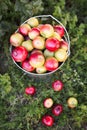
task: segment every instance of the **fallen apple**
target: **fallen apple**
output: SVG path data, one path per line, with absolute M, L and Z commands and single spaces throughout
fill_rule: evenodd
M 53 126 L 54 122 L 54 118 L 52 116 L 48 115 L 44 115 L 42 118 L 42 122 L 45 126 L 49 126 L 49 127 Z
M 52 113 L 56 116 L 58 116 L 62 113 L 63 109 L 63 106 L 60 104 L 55 105 L 52 109 Z
M 25 88 L 25 92 L 28 96 L 29 95 L 33 96 L 36 92 L 36 88 L 34 86 L 30 86 Z
M 74 97 L 70 97 L 69 99 L 68 97 L 67 103 L 70 108 L 74 108 L 77 107 L 78 103 L 78 100 Z
M 55 80 L 52 84 L 52 87 L 54 91 L 61 91 L 62 90 L 64 85 L 63 86 L 63 82 L 59 80 Z
M 46 98 L 43 103 L 44 107 L 47 108 L 51 108 L 53 104 L 53 102 L 52 98 Z

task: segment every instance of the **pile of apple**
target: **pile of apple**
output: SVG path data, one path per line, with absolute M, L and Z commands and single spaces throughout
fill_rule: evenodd
M 44 123 L 44 125 L 49 127 L 53 126 L 55 118 L 54 120 L 55 115 L 57 117 L 61 115 L 64 109 L 62 104 L 58 103 L 60 104 L 56 103 L 54 105 L 54 102 L 52 98 L 50 97 L 48 97 L 43 100 L 43 104 L 44 108 L 48 109 L 51 108 L 51 111 L 52 115 L 48 114 L 43 115 L 41 121 L 43 125 Z M 55 92 L 59 92 L 63 89 L 64 85 L 62 81 L 60 80 L 56 80 L 52 82 L 52 88 Z M 72 109 L 76 107 L 77 107 L 78 103 L 78 100 L 74 97 L 69 97 L 67 100 L 68 107 Z M 34 95 L 36 92 L 37 91 L 35 86 L 27 86 L 25 89 L 26 96 L 27 95 L 34 96 Z
M 12 46 L 12 50 L 11 55 L 13 59 L 17 64 L 18 62 L 20 66 L 26 71 L 39 74 L 44 73 L 50 72 L 56 70 L 61 64 L 63 62 L 67 59 L 67 56 L 68 44 L 65 40 L 64 38 L 65 32 L 64 28 L 60 25 L 52 25 L 48 23 L 45 24 L 39 23 L 39 19 L 34 17 L 29 19 L 26 22 L 19 26 L 18 30 L 13 34 L 10 37 L 10 43 Z
M 52 98 L 50 97 L 48 97 L 43 100 L 43 104 L 44 108 L 49 109 L 50 107 L 51 109 L 52 107 L 51 112 L 54 116 L 60 116 L 63 111 L 63 105 L 61 104 L 55 104 L 54 106 L 54 102 Z M 44 125 L 49 127 L 53 126 L 54 122 L 54 117 L 52 115 L 46 114 L 44 116 L 43 114 L 41 121 L 43 125 L 44 123 Z M 52 89 L 57 92 L 61 91 L 63 89 L 63 85 L 64 86 L 62 81 L 60 80 L 54 80 L 56 81 L 52 82 Z M 33 96 L 36 92 L 36 87 L 34 86 L 29 86 L 25 88 L 25 93 L 28 95 Z

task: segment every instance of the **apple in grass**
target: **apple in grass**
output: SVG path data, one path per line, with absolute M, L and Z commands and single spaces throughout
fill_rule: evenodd
M 50 115 L 44 115 L 42 118 L 42 123 L 46 126 L 50 127 L 53 126 L 54 122 L 54 118 Z
M 10 43 L 11 45 L 16 47 L 20 46 L 23 41 L 24 41 L 24 37 L 19 33 L 18 32 L 13 34 L 10 36 Z
M 69 107 L 73 109 L 73 108 L 77 107 L 78 103 L 78 100 L 74 97 L 70 97 L 70 99 L 69 97 L 67 101 L 68 107 Z
M 62 112 L 63 110 L 63 106 L 60 104 L 56 104 L 54 107 L 53 105 L 52 112 L 55 116 L 59 116 Z
M 42 50 L 45 48 L 45 39 L 43 37 L 39 36 L 37 36 L 32 42 L 34 48 Z
M 54 54 L 56 58 L 59 62 L 64 62 L 67 58 L 67 52 L 63 49 L 62 48 L 58 49 L 56 52 L 55 50 L 55 54 Z
M 39 22 L 37 18 L 33 17 L 31 18 L 29 18 L 27 22 L 31 27 L 37 27 L 39 24 Z
M 52 25 L 50 24 L 45 24 L 41 26 L 40 29 L 40 33 L 44 38 L 48 38 L 52 36 L 53 36 L 54 32 L 54 29 Z
M 23 61 L 21 65 L 23 69 L 29 72 L 32 72 L 35 68 L 31 66 L 28 59 L 27 59 Z
M 61 37 L 63 37 L 65 32 L 64 29 L 62 25 L 55 25 L 54 27 L 54 31 L 58 33 L 60 36 Z
M 32 96 L 36 93 L 36 89 L 35 86 L 29 86 L 25 88 L 25 92 L 27 95 L 31 95 Z
M 31 30 L 31 27 L 27 24 L 26 23 L 20 26 L 18 31 L 22 34 L 22 35 L 27 36 L 29 31 Z
M 54 80 L 56 81 L 52 82 L 52 87 L 54 91 L 61 91 L 62 90 L 64 85 L 62 81 L 60 80 Z
M 45 62 L 45 58 L 43 54 L 41 52 L 37 51 L 35 52 L 30 54 L 29 59 L 29 61 L 30 65 L 36 68 L 43 66 Z
M 46 98 L 43 103 L 44 107 L 47 108 L 51 108 L 53 104 L 53 102 L 52 98 Z
M 32 41 L 30 39 L 26 41 L 23 41 L 21 45 L 27 49 L 27 51 L 32 51 L 34 47 L 33 48 Z
M 38 36 L 39 36 L 40 32 L 39 28 L 34 27 L 34 28 L 31 29 L 28 34 L 29 38 L 33 40 L 34 39 Z
M 46 48 L 47 49 L 50 51 L 54 51 L 53 52 L 59 49 L 57 48 L 60 48 L 60 41 L 56 38 L 55 38 L 51 37 L 53 38 L 48 38 L 46 41 L 46 46 L 45 44 Z
M 47 57 L 44 65 L 48 71 L 53 71 L 57 69 L 59 65 L 59 64 L 56 58 L 52 57 Z
M 14 59 L 14 61 L 18 62 L 22 62 L 27 58 L 28 54 L 28 52 L 25 47 L 21 46 L 19 46 L 13 49 L 11 54 L 13 59 Z

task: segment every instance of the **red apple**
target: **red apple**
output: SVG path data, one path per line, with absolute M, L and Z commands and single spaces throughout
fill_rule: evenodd
M 29 38 L 33 40 L 34 39 L 38 36 L 39 36 L 40 32 L 39 28 L 34 27 L 34 28 L 31 29 L 28 34 Z
M 46 68 L 48 71 L 52 71 L 57 69 L 59 64 L 58 63 L 57 59 L 53 57 L 48 57 L 45 62 L 45 64 L 44 64 Z
M 30 39 L 26 41 L 23 41 L 21 45 L 27 49 L 27 51 L 32 51 L 34 47 L 33 48 L 32 41 Z
M 33 96 L 35 94 L 36 90 L 37 89 L 33 86 L 28 86 L 30 87 L 26 87 L 25 92 L 28 96 L 29 95 Z
M 61 37 L 63 37 L 65 32 L 64 33 L 64 29 L 63 26 L 59 25 L 55 25 L 54 27 L 54 31 L 58 33 Z
M 67 58 L 67 52 L 63 49 L 62 48 L 58 49 L 56 52 L 55 50 L 55 54 L 54 54 L 56 58 L 59 62 L 64 62 Z
M 12 54 L 11 54 L 13 59 L 17 62 L 22 62 L 27 58 L 28 54 L 28 52 L 25 47 L 21 46 L 20 46 L 18 47 L 17 47 L 12 50 Z
M 30 53 L 29 62 L 31 65 L 32 66 L 36 68 L 43 66 L 45 62 L 45 59 L 43 54 L 40 53 L 42 52 L 33 52 L 35 53 L 31 54 Z
M 31 18 L 29 18 L 27 22 L 31 27 L 35 27 L 39 25 L 39 22 L 37 18 L 33 17 Z
M 52 109 L 52 113 L 56 116 L 58 116 L 62 113 L 63 109 L 63 106 L 60 104 L 55 105 Z
M 32 72 L 35 68 L 31 66 L 28 59 L 27 59 L 23 61 L 22 64 L 22 68 L 27 71 L 30 72 Z
M 49 108 L 51 108 L 53 104 L 53 102 L 52 98 L 46 98 L 43 103 L 44 107 Z
M 64 85 L 63 85 L 62 81 L 58 80 L 57 80 L 52 83 L 52 87 L 54 90 L 55 91 L 61 91 L 62 90 Z
M 11 35 L 10 40 L 11 45 L 16 46 L 14 47 L 20 46 L 23 41 L 24 41 L 24 37 L 19 33 L 15 33 Z
M 45 41 L 43 37 L 39 36 L 37 36 L 32 42 L 32 43 L 34 47 L 34 48 L 39 49 L 41 50 L 45 48 Z
M 68 49 L 68 43 L 62 39 L 60 43 L 61 43 L 61 46 L 60 47 L 65 50 L 67 51 Z
M 24 24 L 20 26 L 18 31 L 22 34 L 22 35 L 27 36 L 29 31 L 31 30 L 31 28 L 28 24 Z
M 42 122 L 45 126 L 49 126 L 49 127 L 53 126 L 54 122 L 54 118 L 52 116 L 48 115 L 44 115 L 42 118 Z
M 54 34 L 54 30 L 52 25 L 48 24 L 45 24 L 41 26 L 40 29 L 40 33 L 44 38 L 48 38 L 52 36 Z
M 58 50 L 58 49 L 60 46 L 60 41 L 56 38 L 48 38 L 46 41 L 46 49 L 47 49 L 54 52 L 54 51 Z

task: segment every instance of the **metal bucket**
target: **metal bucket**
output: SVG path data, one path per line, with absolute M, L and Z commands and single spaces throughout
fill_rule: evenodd
M 45 22 L 47 21 L 47 23 L 54 22 L 57 24 L 59 24 L 64 28 L 65 32 L 64 38 L 65 40 L 68 44 L 67 56 L 71 55 L 70 54 L 70 42 L 69 35 L 64 25 L 58 20 L 51 15 L 41 15 L 37 16 L 33 16 L 39 19 L 43 19 L 41 20 Z M 13 60 L 15 59 L 12 59 L 13 61 L 19 69 L 21 69 L 23 72 L 31 77 L 37 78 L 35 77 L 40 78 L 46 77 L 50 75 L 51 77 L 51 74 L 55 73 L 57 71 L 62 67 L 65 62 L 62 62 L 61 64 L 56 70 L 49 72 L 41 74 L 33 73 L 34 72 L 29 72 L 23 69 L 22 68 L 18 63 Z M 12 51 L 13 47 L 11 44 L 10 49 L 10 54 Z M 27 19 L 23 24 L 20 25 L 22 25 L 28 21 Z M 17 29 L 16 32 L 18 31 Z

